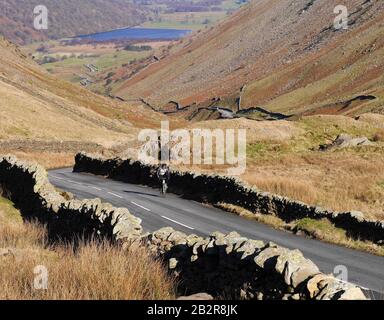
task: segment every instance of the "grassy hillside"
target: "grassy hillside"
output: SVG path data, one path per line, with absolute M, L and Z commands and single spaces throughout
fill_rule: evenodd
M 135 139 L 140 127 L 153 127 L 158 125 L 159 115 L 147 108 L 137 106 L 133 107 L 127 104 L 96 95 L 87 90 L 58 79 L 42 69 L 22 53 L 19 48 L 2 38 L 0 42 L 0 93 L 2 97 L 0 101 L 1 124 L 0 129 L 0 141 L 2 152 L 6 152 L 10 150 L 37 152 L 44 160 L 50 158 L 42 156 L 41 152 L 53 150 L 55 153 L 68 151 L 72 154 L 82 148 L 94 149 L 96 145 L 108 147 Z
M 296 121 L 257 121 L 245 119 L 221 120 L 211 120 L 190 124 L 188 128 L 226 129 L 247 129 L 247 164 L 246 171 L 240 178 L 264 191 L 268 191 L 308 203 L 339 211 L 357 210 L 363 212 L 367 217 L 384 220 L 384 115 L 367 113 L 356 119 L 341 115 L 318 115 L 308 116 Z M 348 134 L 353 137 L 367 137 L 373 145 L 327 151 L 320 151 L 318 146 L 330 143 L 340 134 Z M 219 172 L 226 175 L 226 168 L 215 164 L 211 165 L 196 167 L 197 171 Z M 189 165 L 184 169 L 190 169 Z
M 195 103 L 209 104 L 212 98 L 220 98 L 223 104 L 230 100 L 233 108 L 242 88 L 241 108 L 264 106 L 271 111 L 313 114 L 318 113 L 356 114 L 367 110 L 382 111 L 384 81 L 382 77 L 384 62 L 383 57 L 384 43 L 380 35 L 384 33 L 383 17 L 384 2 L 378 1 L 352 0 L 348 2 L 349 18 L 349 29 L 336 31 L 333 27 L 334 15 L 333 10 L 339 2 L 334 0 L 314 1 L 305 0 L 293 1 L 289 0 L 279 1 L 260 0 L 253 1 L 238 12 L 209 30 L 198 33 L 182 41 L 170 51 L 168 55 L 159 62 L 152 64 L 117 88 L 116 94 L 127 98 L 144 97 L 155 106 L 164 106 L 169 100 L 175 100 L 184 105 Z M 362 95 L 372 95 L 374 99 L 349 101 Z

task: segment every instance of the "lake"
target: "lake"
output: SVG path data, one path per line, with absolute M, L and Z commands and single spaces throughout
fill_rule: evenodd
M 83 39 L 97 41 L 127 40 L 175 40 L 183 37 L 192 31 L 191 30 L 173 29 L 149 28 L 126 28 L 122 29 L 118 29 L 110 31 L 86 35 L 81 35 L 73 38 L 79 39 Z

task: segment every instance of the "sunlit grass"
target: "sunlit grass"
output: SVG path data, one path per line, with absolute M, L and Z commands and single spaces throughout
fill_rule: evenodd
M 72 299 L 76 300 L 99 299 L 109 300 L 114 299 L 136 299 L 141 300 L 152 299 L 174 299 L 176 290 L 175 282 L 167 273 L 162 263 L 154 259 L 144 247 L 130 247 L 124 249 L 104 241 L 91 241 L 75 247 L 71 244 L 48 244 L 46 231 L 43 225 L 32 222 L 22 222 L 19 213 L 8 200 L 0 198 L 0 248 L 2 252 L 0 259 L 0 299 L 20 299 L 24 300 L 35 299 Z M 35 266 L 44 266 L 48 272 L 48 286 L 46 290 L 36 290 L 33 285 L 35 276 L 34 272 Z

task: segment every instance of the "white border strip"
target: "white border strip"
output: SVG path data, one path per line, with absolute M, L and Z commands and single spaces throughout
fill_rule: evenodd
M 165 216 L 162 216 L 162 218 L 166 219 L 180 225 L 189 229 L 193 230 L 195 229 L 191 227 L 177 221 L 172 219 Z

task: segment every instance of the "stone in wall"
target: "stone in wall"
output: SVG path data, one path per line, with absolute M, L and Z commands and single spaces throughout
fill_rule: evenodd
M 181 292 L 192 295 L 201 292 L 205 292 L 215 297 L 238 299 L 312 299 L 326 300 L 353 299 L 357 300 L 366 298 L 361 289 L 351 284 L 340 281 L 332 276 L 321 273 L 318 268 L 312 261 L 305 258 L 299 250 L 290 250 L 279 246 L 273 243 L 265 243 L 261 241 L 247 239 L 234 232 L 227 234 L 215 233 L 207 238 L 184 234 L 169 227 L 159 230 L 144 237 L 143 242 L 151 249 L 153 253 L 165 260 L 171 273 L 179 279 Z
M 100 199 L 84 200 L 67 200 L 49 183 L 47 172 L 40 166 L 19 160 L 15 157 L 11 156 L 0 157 L 0 182 L 2 193 L 11 200 L 22 213 L 25 219 L 37 219 L 41 222 L 47 225 L 48 232 L 51 237 L 57 237 L 73 239 L 75 235 L 86 238 L 94 236 L 98 236 L 105 237 L 114 241 L 123 241 L 139 238 L 142 232 L 141 220 L 131 215 L 127 209 L 123 208 L 116 208 L 111 205 L 106 203 L 102 203 Z

